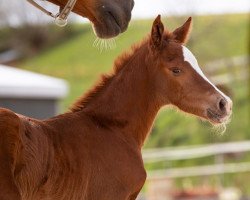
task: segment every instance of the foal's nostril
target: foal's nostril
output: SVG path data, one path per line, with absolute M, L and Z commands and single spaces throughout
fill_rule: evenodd
M 225 111 L 227 102 L 226 101 L 224 98 L 220 100 L 219 103 L 219 107 L 220 111 Z

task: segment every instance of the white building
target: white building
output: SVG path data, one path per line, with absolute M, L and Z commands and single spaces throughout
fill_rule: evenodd
M 0 107 L 7 108 L 21 114 L 39 119 L 43 119 L 54 116 L 58 113 L 59 109 L 59 100 L 63 98 L 67 95 L 68 91 L 68 87 L 67 83 L 63 80 L 39 74 L 2 65 L 0 65 Z

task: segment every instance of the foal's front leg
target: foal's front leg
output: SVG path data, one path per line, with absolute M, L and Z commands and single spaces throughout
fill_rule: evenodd
M 142 186 L 138 191 L 129 196 L 128 200 L 136 200 L 136 199 L 138 196 L 142 188 Z
M 3 200 L 21 200 L 21 197 L 16 185 L 14 181 L 13 175 L 10 169 L 11 169 L 10 163 L 8 159 L 6 159 L 4 152 L 1 147 L 0 154 L 0 199 Z M 2 139 L 1 137 L 0 140 Z
M 136 200 L 137 196 L 138 196 L 140 191 L 138 192 L 137 192 L 130 196 L 128 200 Z

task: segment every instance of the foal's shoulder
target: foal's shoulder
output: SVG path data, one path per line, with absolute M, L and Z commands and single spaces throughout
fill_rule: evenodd
M 0 152 L 1 153 L 11 160 L 13 161 L 16 153 L 17 148 L 21 142 L 20 135 L 20 125 L 21 123 L 19 117 L 13 112 L 7 109 L 1 108 L 0 109 L 0 139 L 1 143 Z M 1 163 L 1 159 L 0 161 Z
M 6 128 L 10 126 L 12 127 L 16 127 L 19 126 L 20 122 L 20 120 L 18 116 L 12 111 L 4 108 L 0 108 L 0 130 L 4 128 Z
M 19 123 L 20 125 L 19 117 L 13 112 L 7 109 L 0 108 L 0 178 L 1 176 L 0 183 L 0 191 L 1 189 L 0 195 L 0 199 L 21 199 L 21 198 L 15 183 L 14 178 L 13 172 L 14 172 L 18 149 L 20 142 L 19 143 L 20 140 L 18 136 L 19 130 Z
M 0 108 L 0 138 L 4 139 L 1 141 L 4 141 L 12 144 L 15 143 L 14 140 L 18 140 L 19 138 L 19 134 L 21 122 L 19 117 L 12 111 L 4 108 Z

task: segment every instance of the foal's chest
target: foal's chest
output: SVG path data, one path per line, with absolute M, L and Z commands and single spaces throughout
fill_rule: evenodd
M 144 184 L 146 178 L 146 174 L 144 169 L 141 163 L 137 161 L 135 163 L 134 159 L 125 159 L 127 157 L 125 154 L 123 161 L 122 157 L 117 158 L 110 162 L 110 165 L 102 166 L 98 169 L 97 167 L 93 174 L 93 182 L 92 189 L 95 190 L 97 189 L 98 193 L 96 193 L 96 199 L 100 199 L 105 200 L 123 200 L 128 199 L 128 197 L 136 193 L 141 189 Z M 105 199 L 103 195 L 103 194 L 105 194 Z
M 88 158 L 92 159 L 91 160 L 91 169 L 93 176 L 91 179 L 93 189 L 98 188 L 100 195 L 103 191 L 106 194 L 115 195 L 113 199 L 109 196 L 108 200 L 113 200 L 111 199 L 120 200 L 126 199 L 133 194 L 139 191 L 142 187 L 145 181 L 146 177 L 146 173 L 143 164 L 140 149 L 130 143 L 125 142 L 115 138 L 108 140 L 110 138 L 105 138 L 105 142 L 101 142 L 97 147 L 98 141 L 92 146 L 94 147 L 88 154 Z M 120 199 L 117 197 L 121 195 Z M 103 200 L 107 199 L 102 197 Z
M 141 154 L 137 149 L 128 148 L 124 148 L 123 152 L 120 148 L 117 148 L 117 154 L 113 155 L 111 160 L 109 161 L 110 165 L 106 167 L 110 172 L 110 176 L 117 185 L 121 185 L 129 192 L 134 192 L 140 189 L 143 185 L 145 181 L 146 177 L 146 173 L 143 164 Z M 112 151 L 114 152 L 109 152 L 114 154 L 116 152 Z

